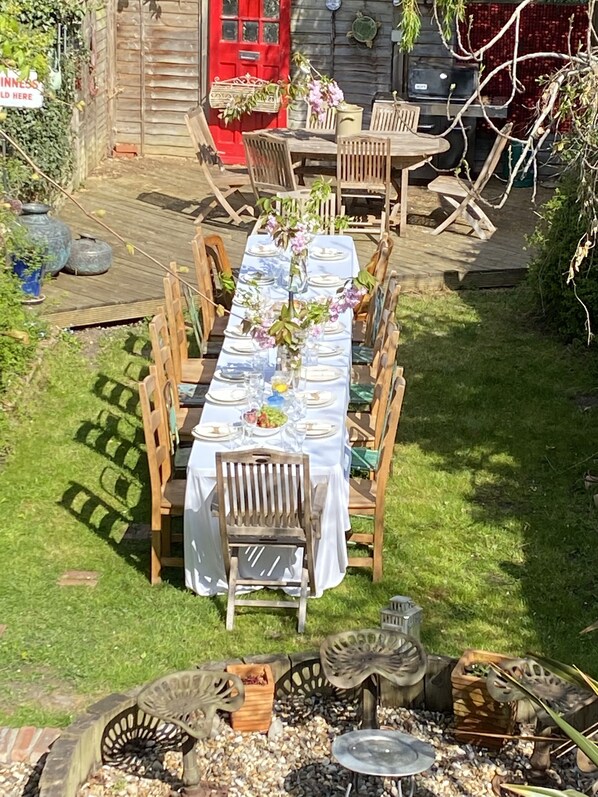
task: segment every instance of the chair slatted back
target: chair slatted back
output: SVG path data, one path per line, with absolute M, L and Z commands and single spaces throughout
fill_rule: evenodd
M 274 540 L 277 535 L 289 531 L 303 531 L 304 535 L 311 526 L 311 493 L 308 456 L 277 453 L 267 449 L 257 449 L 252 451 L 228 453 L 218 452 L 216 456 L 217 485 L 221 533 L 236 537 L 260 535 L 260 538 Z
M 315 207 L 315 211 L 319 218 L 320 226 L 319 232 L 323 234 L 332 235 L 336 233 L 335 221 L 337 216 L 337 204 L 335 192 L 331 192 L 327 198 L 319 201 Z M 299 190 L 296 192 L 290 192 L 286 193 L 282 196 L 276 197 L 274 201 L 274 207 L 277 213 L 282 213 L 281 199 L 291 200 L 291 213 L 299 212 L 304 208 L 307 203 L 312 203 L 310 197 L 305 195 L 305 191 Z
M 400 285 L 398 281 L 398 275 L 393 270 L 386 283 L 379 282 L 377 285 L 373 295 L 368 314 L 364 336 L 364 345 L 373 346 L 384 324 L 390 320 L 395 318 L 396 310 L 400 293 Z
M 211 268 L 206 248 L 205 239 L 200 230 L 197 230 L 192 241 L 192 249 L 197 282 L 200 293 L 200 305 L 204 337 L 207 340 L 211 333 L 213 328 L 216 316 L 214 301 L 214 294 L 211 276 Z
M 406 383 L 404 377 L 395 374 L 392 384 L 392 388 L 389 403 L 389 411 L 385 420 L 380 451 L 379 465 L 375 475 L 375 479 L 377 483 L 377 499 L 384 501 L 386 487 L 390 473 L 395 442 L 402 409 Z
M 166 316 L 173 361 L 178 381 L 182 381 L 182 366 L 189 358 L 187 334 L 185 323 L 182 299 L 180 293 L 180 286 L 178 280 L 173 275 L 167 275 L 163 280 Z
M 157 519 L 159 528 L 160 506 L 165 485 L 172 476 L 172 470 L 170 441 L 159 394 L 158 380 L 154 369 L 139 385 L 139 392 L 150 479 L 152 503 L 152 517 Z
M 417 105 L 403 102 L 394 102 L 376 101 L 373 106 L 370 124 L 370 130 L 378 132 L 417 132 L 421 107 Z
M 337 146 L 337 184 L 338 188 L 354 190 L 359 189 L 363 191 L 374 190 L 386 193 L 391 180 L 391 153 L 390 138 L 357 135 L 338 138 Z
M 498 165 L 502 154 L 508 142 L 508 136 L 510 135 L 513 125 L 512 123 L 507 123 L 501 129 L 495 140 L 488 156 L 478 176 L 473 185 L 473 191 L 474 195 L 479 195 L 482 191 L 492 176 Z
M 211 271 L 215 279 L 220 280 L 220 275 L 232 276 L 232 269 L 228 255 L 222 237 L 217 234 L 211 234 L 204 237 L 204 243 L 208 260 L 212 267 Z
M 200 105 L 189 111 L 185 116 L 185 120 L 193 145 L 196 155 L 200 164 L 209 175 L 212 170 L 216 174 L 224 169 L 223 163 L 219 155 L 204 112 Z
M 287 140 L 271 134 L 263 133 L 243 133 L 243 139 L 247 166 L 255 196 L 259 199 L 264 194 L 268 195 L 297 190 L 297 185 Z
M 388 342 L 387 346 L 381 353 L 379 374 L 375 385 L 371 408 L 371 414 L 374 427 L 374 449 L 380 449 L 385 427 L 385 420 L 388 408 L 392 385 L 395 377 L 398 347 L 400 337 L 400 333 L 397 326 L 393 324 L 389 329 Z
M 177 385 L 181 380 L 177 378 L 171 347 L 168 327 L 165 315 L 163 311 L 159 311 L 154 317 L 149 325 L 150 338 L 152 353 L 152 357 L 158 370 L 158 380 L 161 381 L 160 370 L 164 375 L 164 379 L 173 386 L 173 399 L 175 403 L 175 408 L 179 410 Z
M 323 117 L 321 118 L 316 114 L 312 113 L 310 105 L 306 103 L 307 105 L 307 112 L 306 129 L 330 133 L 335 133 L 336 127 L 337 108 L 335 107 L 328 106 Z
M 388 232 L 383 232 L 375 252 L 365 268 L 366 271 L 376 278 L 377 284 L 381 284 L 385 282 L 387 272 L 390 258 L 394 244 Z M 376 287 L 372 292 L 364 296 L 354 310 L 355 318 L 369 311 L 369 309 L 376 293 Z

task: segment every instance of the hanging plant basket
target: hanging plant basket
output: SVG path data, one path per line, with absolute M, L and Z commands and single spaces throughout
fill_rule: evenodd
M 372 48 L 374 40 L 378 33 L 381 23 L 370 16 L 366 15 L 359 10 L 355 19 L 352 24 L 351 29 L 347 34 L 347 38 L 354 39 L 358 42 L 365 44 L 368 48 Z
M 216 77 L 209 91 L 209 104 L 212 109 L 223 109 L 239 97 L 248 97 L 270 84 L 272 93 L 258 101 L 252 111 L 275 114 L 279 112 L 281 104 L 280 86 L 261 79 L 247 76 L 221 80 Z

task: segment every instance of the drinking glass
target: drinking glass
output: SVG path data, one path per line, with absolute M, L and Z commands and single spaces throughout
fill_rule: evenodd
M 252 404 L 254 404 L 259 407 L 263 403 L 264 387 L 264 379 L 263 372 L 252 370 L 245 373 L 244 384 L 248 401 Z
M 253 443 L 253 431 L 256 426 L 259 413 L 259 406 L 253 402 L 249 402 L 242 414 L 242 418 L 244 433 L 244 442 L 249 444 Z

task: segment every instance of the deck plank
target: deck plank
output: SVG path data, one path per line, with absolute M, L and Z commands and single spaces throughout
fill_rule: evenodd
M 488 211 L 499 229 L 489 241 L 483 242 L 474 237 L 466 225 L 456 225 L 437 237 L 431 231 L 443 216 L 437 196 L 422 187 L 411 186 L 409 197 L 409 222 L 407 236 L 395 240 L 390 267 L 398 272 L 404 290 L 471 287 L 504 287 L 517 284 L 526 273 L 528 256 L 524 242 L 535 223 L 530 189 L 515 190 L 503 209 Z M 101 219 L 135 247 L 145 250 L 167 267 L 171 261 L 188 268 L 184 279 L 195 282 L 190 242 L 194 234 L 200 204 L 209 193 L 194 160 L 171 158 L 145 158 L 134 160 L 107 160 L 87 181 L 84 189 L 78 192 L 77 199 L 89 212 L 103 211 Z M 151 314 L 163 301 L 163 270 L 137 251 L 132 255 L 113 237 L 71 203 L 67 203 L 58 215 L 72 227 L 73 234 L 91 234 L 108 241 L 114 248 L 114 261 L 111 270 L 103 275 L 83 277 L 63 273 L 43 287 L 47 298 L 43 312 L 50 321 L 60 326 L 85 326 L 129 320 Z M 201 226 L 207 234 L 214 232 L 222 235 L 233 265 L 240 263 L 252 222 L 238 228 L 226 223 L 215 212 Z M 375 236 L 354 235 L 360 263 L 367 262 L 375 248 Z M 543 202 L 549 195 L 545 190 L 538 198 Z

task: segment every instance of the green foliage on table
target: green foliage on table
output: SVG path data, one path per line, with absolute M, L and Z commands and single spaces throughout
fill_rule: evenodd
M 570 264 L 585 229 L 578 194 L 578 182 L 574 174 L 569 174 L 561 182 L 554 194 L 540 211 L 540 221 L 529 241 L 534 253 L 529 267 L 528 282 L 534 296 L 537 309 L 546 323 L 568 341 L 578 340 L 586 343 L 588 335 L 588 315 L 593 331 L 598 323 L 598 256 L 593 249 L 581 265 L 573 286 L 569 279 Z

